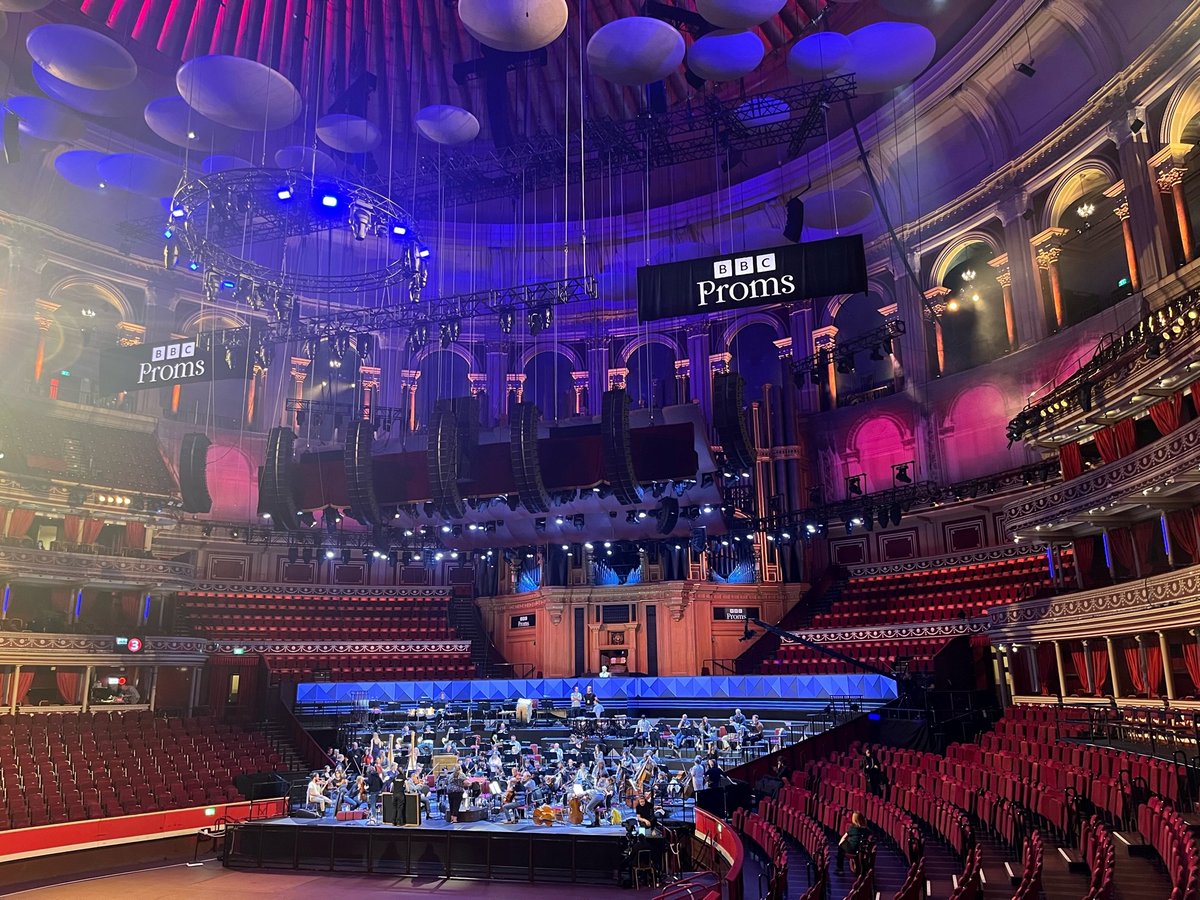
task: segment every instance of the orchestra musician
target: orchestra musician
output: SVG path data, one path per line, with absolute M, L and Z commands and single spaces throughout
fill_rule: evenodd
M 633 809 L 639 826 L 639 831 L 644 834 L 657 834 L 660 824 L 660 817 L 664 812 L 654 805 L 652 797 L 649 793 L 643 793 Z
M 324 818 L 326 807 L 332 803 L 329 798 L 323 794 L 328 783 L 322 779 L 320 772 L 314 772 L 310 781 L 307 786 L 306 801 L 310 807 L 319 807 L 320 814 Z
M 518 812 L 520 804 L 517 798 L 518 779 L 513 779 L 508 784 L 507 790 L 503 796 L 502 805 L 502 811 L 505 817 L 506 824 L 518 824 Z
M 604 777 L 589 792 L 585 808 L 585 815 L 593 815 L 593 821 L 589 823 L 588 827 L 598 827 L 600 823 L 601 809 L 607 806 L 611 801 L 613 790 L 612 778 Z

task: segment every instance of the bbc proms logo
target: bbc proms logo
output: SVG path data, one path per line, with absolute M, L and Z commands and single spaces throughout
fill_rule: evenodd
M 202 377 L 208 373 L 205 359 L 196 357 L 196 341 L 185 341 L 152 347 L 150 361 L 139 363 L 137 384 L 144 385 L 167 384 Z
M 783 298 L 796 293 L 795 277 L 790 274 L 776 275 L 777 263 L 775 252 L 770 252 L 713 261 L 713 279 L 697 281 L 698 296 L 697 301 L 698 307 L 750 300 L 759 301 L 777 297 Z

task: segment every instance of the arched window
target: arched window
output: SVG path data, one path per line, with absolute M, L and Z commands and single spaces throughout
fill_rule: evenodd
M 470 395 L 469 363 L 455 352 L 438 350 L 426 356 L 418 367 L 421 374 L 417 385 L 416 400 L 416 412 L 418 428 L 422 429 L 428 425 L 434 405 L 439 400 Z
M 996 256 L 995 249 L 982 241 L 965 246 L 953 260 L 940 285 L 950 292 L 944 296 L 945 311 L 941 317 L 945 363 L 943 374 L 949 374 L 982 365 L 1004 354 L 1009 348 L 1002 290 L 988 261 Z
M 747 403 L 762 401 L 763 389 L 765 384 L 780 385 L 782 376 L 777 350 L 773 342 L 778 339 L 778 334 L 770 325 L 760 322 L 751 324 L 739 330 L 731 341 L 732 369 L 740 374 L 745 381 L 745 399 Z
M 1126 259 L 1121 221 L 1114 213 L 1115 201 L 1103 194 L 1113 181 L 1107 171 L 1098 166 L 1081 170 L 1055 191 L 1051 211 L 1053 227 L 1063 230 L 1059 241 L 1061 248 L 1057 262 L 1063 310 L 1063 325 L 1067 326 L 1084 320 L 1130 295 L 1132 291 Z
M 523 400 L 537 404 L 544 421 L 554 421 L 567 418 L 574 414 L 574 387 L 571 361 L 559 352 L 548 351 L 535 354 L 524 367 L 525 376 Z
M 635 350 L 625 365 L 628 370 L 627 387 L 633 408 L 660 408 L 677 403 L 675 369 L 675 358 L 670 348 L 654 341 L 642 345 Z

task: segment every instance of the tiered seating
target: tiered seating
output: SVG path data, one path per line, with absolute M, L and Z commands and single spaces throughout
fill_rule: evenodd
M 458 639 L 449 620 L 449 598 L 404 598 L 364 596 L 329 599 L 271 595 L 221 595 L 208 592 L 180 595 L 180 626 L 185 631 L 223 641 L 406 641 L 435 642 Z M 366 653 L 306 653 L 297 651 L 263 654 L 269 667 L 283 678 L 301 679 L 324 672 L 333 680 L 402 680 L 471 678 L 476 674 L 468 650 L 424 651 L 417 653 L 389 653 L 377 651 Z
M 771 898 L 781 898 L 785 896 L 788 880 L 788 857 L 786 845 L 779 832 L 773 824 L 756 813 L 747 814 L 745 810 L 737 809 L 733 817 L 733 824 L 743 837 L 748 838 L 762 850 L 770 864 L 770 874 L 766 897 Z
M 1114 880 L 1115 852 L 1111 835 L 1108 830 L 1098 817 L 1091 817 L 1081 831 L 1081 849 L 1090 872 L 1089 889 L 1083 900 L 1110 900 L 1114 895 Z
M 195 633 L 216 639 L 269 640 L 442 640 L 454 638 L 454 630 L 448 620 L 449 599 L 416 600 L 373 597 L 347 597 L 334 600 L 271 596 L 256 598 L 180 594 L 181 623 Z
M 1042 873 L 1044 857 L 1044 845 L 1040 832 L 1035 830 L 1025 842 L 1022 857 L 1022 870 L 1021 879 L 1016 891 L 1013 896 L 1013 900 L 1037 900 L 1041 897 L 1042 885 Z
M 764 799 L 760 804 L 760 812 L 765 818 L 794 840 L 804 849 L 812 864 L 812 877 L 810 887 L 800 896 L 800 900 L 820 900 L 826 896 L 828 888 L 829 846 L 828 840 L 820 825 L 804 812 L 809 806 L 812 794 L 785 786 L 778 800 Z
M 1179 812 L 1155 796 L 1138 809 L 1138 831 L 1154 848 L 1164 862 L 1173 887 L 1172 900 L 1182 900 L 1186 898 L 1200 898 L 1200 853 L 1195 836 Z
M 121 714 L 97 713 L 0 716 L 0 829 L 17 828 L 243 800 L 232 783 L 237 774 L 278 769 L 283 762 L 262 736 L 204 718 L 174 719 L 155 718 L 148 710 Z
M 831 611 L 814 616 L 812 625 L 815 629 L 898 623 L 942 621 L 982 615 L 992 606 L 1014 602 L 1052 587 L 1046 557 L 1038 554 L 1006 560 L 957 566 L 917 572 L 857 577 L 851 577 Z
M 908 660 L 908 671 L 913 672 L 930 672 L 933 668 L 933 658 L 946 642 L 945 637 L 895 642 L 863 642 L 826 644 L 830 649 L 885 670 L 891 670 L 898 660 Z M 825 674 L 861 672 L 861 669 L 802 645 L 790 644 L 781 647 L 773 658 L 764 661 L 760 669 L 763 674 Z

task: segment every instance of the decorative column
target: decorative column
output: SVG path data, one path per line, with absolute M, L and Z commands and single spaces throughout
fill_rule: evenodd
M 902 353 L 901 344 L 897 338 L 893 338 L 891 350 L 889 356 L 893 366 L 893 378 L 895 391 L 899 392 L 903 390 L 906 378 L 905 371 L 905 360 Z M 879 314 L 883 317 L 885 324 L 889 324 L 899 319 L 899 306 L 896 302 L 878 308 Z
M 506 389 L 506 397 L 511 396 L 516 403 L 523 403 L 523 395 L 524 385 L 527 376 L 522 373 L 518 374 L 510 373 L 506 375 L 505 383 Z M 506 411 L 508 406 L 506 401 Z
M 1028 195 L 1014 187 L 1013 193 L 999 205 L 997 211 L 1003 225 L 1011 282 L 1016 333 L 1024 344 L 1034 344 L 1047 334 L 1046 318 L 1041 297 L 1040 278 L 1031 244 L 1033 235 L 1031 202 Z
M 491 416 L 489 407 L 487 385 L 488 377 L 487 373 L 469 373 L 468 377 L 469 387 L 471 396 L 477 401 L 477 406 L 480 412 L 481 424 L 486 428 L 494 427 L 495 423 Z
M 85 669 L 83 680 L 82 697 L 81 702 L 82 708 L 82 712 L 87 713 L 89 709 L 91 688 L 93 683 L 95 670 L 95 666 L 87 665 Z
M 705 322 L 689 324 L 685 330 L 689 368 L 689 384 L 691 401 L 699 403 L 704 421 L 712 422 L 712 386 L 710 372 L 711 340 L 709 323 Z
M 8 700 L 8 710 L 10 714 L 15 715 L 17 711 L 20 678 L 22 666 L 18 663 L 14 668 L 12 679 L 12 685 L 11 694 Z
M 1123 241 L 1126 259 L 1128 277 L 1133 291 L 1141 291 L 1141 282 L 1138 261 L 1138 257 L 1135 245 L 1130 213 L 1130 205 L 1125 190 L 1124 181 L 1118 181 L 1103 192 L 1105 196 L 1115 200 L 1114 213 L 1121 222 Z
M 690 367 L 689 360 L 685 359 L 677 359 L 674 363 L 676 386 L 676 398 L 679 403 L 689 402 L 690 394 Z
M 1163 669 L 1165 691 L 1168 700 L 1175 700 L 1176 696 L 1172 670 L 1170 660 L 1170 645 L 1165 631 L 1159 630 L 1157 634 L 1160 648 L 1161 662 Z
M 588 376 L 587 405 L 587 415 L 598 416 L 602 413 L 603 394 L 609 387 L 608 375 L 609 367 L 609 341 L 607 337 L 597 336 L 588 339 L 585 344 Z
M 1177 230 L 1183 253 L 1183 264 L 1195 259 L 1196 251 L 1191 222 L 1183 187 L 1183 180 L 1187 170 L 1185 160 L 1187 147 L 1179 144 L 1172 144 L 1165 147 L 1148 160 L 1159 191 L 1172 196 Z
M 811 300 L 805 300 L 788 305 L 788 333 L 791 339 L 791 344 L 793 361 L 797 362 L 810 351 L 807 349 L 813 346 L 813 320 L 814 314 Z M 809 378 L 804 387 L 799 388 L 800 398 L 798 412 L 802 414 L 818 412 L 820 407 L 819 392 Z M 787 385 L 791 379 L 785 379 L 783 383 Z
M 585 370 L 581 371 L 573 371 L 571 374 L 574 393 L 574 406 L 573 413 L 577 416 L 586 414 L 587 408 L 587 392 L 589 377 L 589 373 Z
M 1112 637 L 1106 636 L 1105 638 L 1108 662 L 1110 670 L 1110 678 L 1112 682 L 1112 692 L 1114 699 L 1121 699 L 1120 684 L 1115 644 Z
M 291 390 L 291 399 L 298 404 L 304 400 L 304 386 L 312 361 L 307 358 L 293 356 L 290 360 Z M 288 411 L 285 407 L 283 426 L 299 430 L 300 422 L 298 411 Z
M 1117 149 L 1119 169 L 1129 207 L 1129 219 L 1137 263 L 1140 285 L 1151 284 L 1168 274 L 1174 267 L 1168 264 L 1167 222 L 1159 198 L 1159 189 L 1152 178 L 1149 163 L 1150 152 L 1149 129 L 1143 126 L 1133 133 L 1130 122 L 1134 119 L 1145 122 L 1150 118 L 1145 109 L 1121 110 L 1109 127 L 1108 136 Z
M 1001 286 L 1007 338 L 1010 351 L 1017 349 L 1018 343 L 1012 285 L 1013 278 L 1009 263 L 1008 253 L 1003 253 L 987 263 L 996 270 L 995 280 Z
M 420 370 L 400 370 L 400 382 L 402 407 L 405 411 L 405 420 L 408 431 L 415 432 L 417 427 L 416 416 L 416 396 L 421 374 Z
M 248 426 L 254 425 L 257 410 L 256 405 L 265 377 L 266 369 L 259 364 L 255 364 L 247 383 L 245 415 L 245 421 Z
M 511 344 L 502 343 L 498 346 L 488 350 L 486 357 L 486 375 L 487 413 L 489 424 L 494 426 L 507 418 L 507 377 L 511 352 Z
M 1068 233 L 1067 229 L 1051 227 L 1033 237 L 1032 242 L 1038 267 L 1047 272 L 1055 329 L 1062 329 L 1065 317 L 1059 267 L 1058 263 L 1062 253 L 1061 238 Z
M 375 411 L 379 403 L 381 391 L 381 369 L 377 367 L 360 366 L 359 373 L 359 383 L 358 388 L 361 399 L 361 416 L 368 421 L 373 420 Z
M 1057 671 L 1058 675 L 1059 695 L 1061 697 L 1066 695 L 1066 672 L 1062 650 L 1061 641 L 1053 640 L 1053 645 Z
M 923 311 L 925 319 L 931 323 L 933 327 L 935 347 L 936 373 L 935 377 L 939 377 L 946 372 L 944 336 L 941 320 L 948 310 L 948 298 L 952 291 L 948 287 L 939 286 L 927 290 L 924 295 L 927 303 Z
M 607 390 L 626 389 L 627 386 L 628 368 L 609 368 L 607 375 Z
M 829 400 L 829 409 L 837 409 L 836 365 L 834 359 L 834 350 L 836 346 L 836 337 L 838 330 L 836 326 L 830 325 L 812 331 L 812 352 L 816 359 L 811 375 L 818 372 L 822 373 Z
M 720 374 L 728 374 L 731 370 L 732 354 L 728 352 L 720 353 L 711 354 L 709 360 L 711 374 L 714 376 Z
M 46 348 L 46 337 L 54 322 L 53 315 L 61 306 L 45 300 L 36 300 L 33 317 L 38 329 L 34 359 L 33 380 L 35 384 L 40 383 L 44 367 Z

